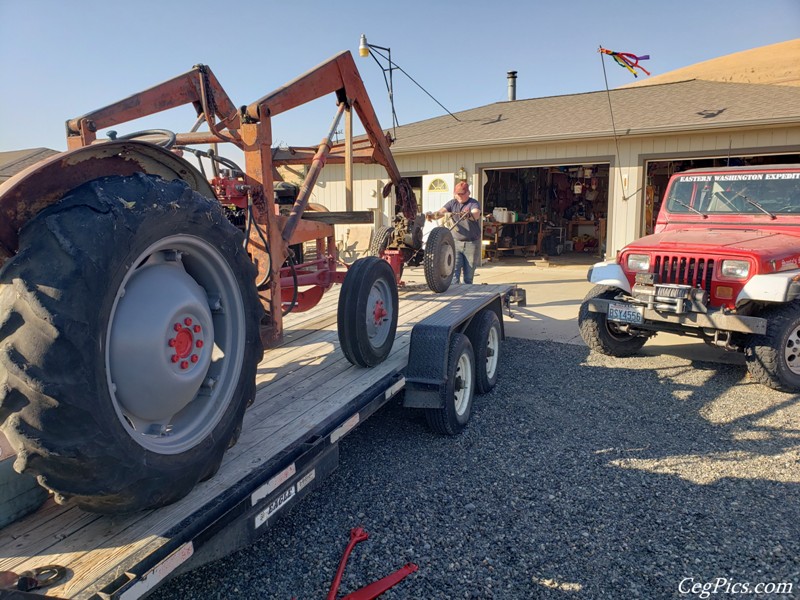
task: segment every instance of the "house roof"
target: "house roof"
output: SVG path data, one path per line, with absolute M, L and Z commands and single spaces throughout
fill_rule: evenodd
M 57 151 L 46 148 L 34 148 L 24 150 L 0 152 L 0 182 L 5 181 L 17 173 L 43 159 L 57 153 Z
M 800 87 L 690 80 L 679 82 L 560 96 L 500 102 L 456 113 L 457 122 L 450 114 L 398 127 L 391 151 L 398 154 L 413 152 L 493 145 L 607 137 L 612 136 L 615 128 L 618 136 L 668 133 L 735 127 L 800 124 Z

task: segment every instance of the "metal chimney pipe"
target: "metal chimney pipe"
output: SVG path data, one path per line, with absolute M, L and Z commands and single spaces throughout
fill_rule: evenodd
M 516 85 L 517 71 L 507 71 L 508 85 L 508 101 L 516 101 Z

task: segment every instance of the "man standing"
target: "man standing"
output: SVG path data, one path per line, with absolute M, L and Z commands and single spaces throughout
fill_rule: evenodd
M 465 284 L 473 284 L 474 272 L 480 261 L 481 248 L 480 207 L 478 201 L 469 195 L 469 186 L 464 180 L 455 185 L 455 197 L 436 212 L 430 212 L 426 214 L 427 220 L 438 219 L 448 213 L 452 214 L 455 225 L 452 231 L 455 243 L 456 257 L 455 268 L 453 274 L 453 282 L 459 284 L 462 270 Z

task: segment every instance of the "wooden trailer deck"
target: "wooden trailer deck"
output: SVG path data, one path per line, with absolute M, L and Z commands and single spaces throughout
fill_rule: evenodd
M 60 565 L 69 571 L 61 583 L 36 592 L 61 598 L 137 598 L 155 586 L 197 553 L 197 537 L 229 533 L 236 528 L 225 522 L 234 505 L 255 507 L 257 499 L 266 498 L 285 480 L 304 468 L 299 460 L 296 468 L 292 457 L 320 437 L 321 424 L 328 424 L 336 429 L 321 434 L 330 436 L 329 453 L 337 450 L 335 441 L 358 423 L 360 407 L 353 403 L 384 385 L 386 400 L 403 387 L 401 372 L 407 363 L 412 326 L 454 300 L 480 294 L 499 295 L 509 286 L 455 286 L 443 294 L 435 294 L 419 285 L 401 289 L 397 336 L 389 358 L 382 364 L 370 369 L 352 367 L 338 348 L 336 313 L 339 285 L 330 290 L 314 310 L 285 318 L 285 340 L 281 347 L 267 351 L 257 371 L 258 390 L 256 401 L 245 414 L 243 430 L 237 444 L 226 453 L 218 474 L 197 486 L 185 499 L 166 507 L 122 517 L 107 517 L 85 512 L 73 506 L 60 506 L 49 500 L 38 511 L 0 530 L 0 570 L 19 572 L 47 565 Z M 237 518 L 255 529 L 272 518 L 288 499 L 281 497 L 255 516 L 242 512 Z M 315 476 L 312 470 L 291 490 L 291 496 L 317 488 L 326 474 L 323 469 Z M 205 560 L 226 554 L 217 547 Z M 248 539 L 232 539 L 228 551 Z M 384 402 L 379 398 L 371 403 L 375 411 Z

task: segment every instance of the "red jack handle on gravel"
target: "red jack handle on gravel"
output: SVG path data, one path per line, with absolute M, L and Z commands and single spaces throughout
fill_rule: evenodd
M 418 565 L 409 562 L 405 566 L 391 574 L 379 580 L 361 588 L 345 596 L 342 600 L 373 600 L 401 581 L 410 574 L 418 571 Z
M 341 559 L 337 571 L 326 600 L 336 600 L 336 596 L 338 591 L 347 561 L 356 544 L 364 541 L 368 539 L 368 533 L 359 526 L 351 529 L 350 535 L 350 539 Z

